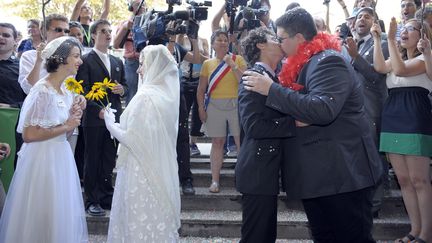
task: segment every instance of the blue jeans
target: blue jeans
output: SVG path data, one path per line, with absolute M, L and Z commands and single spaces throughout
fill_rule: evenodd
M 139 60 L 131 59 L 125 59 L 125 75 L 126 83 L 128 86 L 129 91 L 126 97 L 126 106 L 137 92 L 138 77 L 137 70 L 139 66 Z

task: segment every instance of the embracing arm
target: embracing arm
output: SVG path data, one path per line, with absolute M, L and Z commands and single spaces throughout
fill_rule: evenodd
M 270 88 L 267 100 L 266 105 L 283 113 L 291 115 L 297 120 L 301 121 L 308 124 L 319 124 L 324 125 L 333 121 L 339 114 L 347 98 L 350 94 L 352 77 L 343 59 L 337 56 L 327 56 L 318 63 L 313 73 L 311 73 L 306 86 L 307 90 L 306 94 L 302 94 L 296 91 L 280 86 L 279 84 L 273 83 Z
M 271 119 L 264 117 L 264 110 L 269 108 L 265 108 L 265 98 L 260 94 L 244 89 L 243 84 L 240 84 L 239 91 L 239 111 L 240 123 L 246 135 L 249 137 L 257 139 L 272 138 L 281 138 L 294 136 L 295 130 L 294 118 L 287 116 L 279 118 Z

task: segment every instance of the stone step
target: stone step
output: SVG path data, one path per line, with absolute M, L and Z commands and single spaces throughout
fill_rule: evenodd
M 241 211 L 241 194 L 233 188 L 222 188 L 220 193 L 213 193 L 209 192 L 207 187 L 195 187 L 196 194 L 192 196 L 185 195 L 181 195 L 181 204 L 182 210 L 206 210 L 210 211 L 223 210 L 230 210 Z M 399 190 L 389 190 L 385 192 L 381 208 L 379 213 L 380 217 L 385 217 L 388 215 L 392 215 L 396 213 L 404 213 L 405 211 L 404 204 Z M 301 202 L 294 200 L 287 200 L 285 192 L 284 192 L 279 195 L 278 207 L 279 211 L 290 210 L 303 210 Z
M 205 156 L 201 157 L 191 157 L 190 161 L 191 167 L 191 169 L 210 169 L 210 159 L 208 156 Z M 235 168 L 237 158 L 233 157 L 225 157 L 222 166 L 222 168 L 233 169 Z
M 181 237 L 196 237 L 209 238 L 211 237 L 236 238 L 240 237 L 241 219 L 241 211 L 219 211 L 188 210 L 181 213 L 181 219 L 182 225 L 180 231 Z M 303 211 L 295 210 L 287 210 L 278 213 L 278 238 L 285 239 L 311 239 L 306 216 Z M 374 219 L 374 229 L 373 234 L 375 239 L 379 240 L 394 239 L 403 235 L 410 230 L 409 220 L 405 214 L 395 214 L 382 219 Z M 90 234 L 104 235 L 107 234 L 109 218 L 108 216 L 102 217 L 97 217 L 87 216 L 88 228 Z

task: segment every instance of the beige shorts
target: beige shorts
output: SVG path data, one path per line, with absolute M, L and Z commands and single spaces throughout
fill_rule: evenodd
M 227 124 L 229 129 L 230 135 L 235 136 L 240 136 L 239 118 L 238 111 L 238 100 L 236 97 L 231 99 L 210 99 L 207 109 L 207 120 L 206 124 L 207 134 L 210 137 L 227 137 Z

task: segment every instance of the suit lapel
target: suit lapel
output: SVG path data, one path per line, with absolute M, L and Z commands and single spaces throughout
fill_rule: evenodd
M 102 69 L 106 77 L 110 77 L 109 73 L 104 64 L 98 55 L 94 50 L 92 50 L 92 54 L 94 57 L 94 59 L 99 65 Z
M 368 52 L 373 45 L 374 43 L 373 38 L 369 38 L 364 44 L 361 49 L 359 53 L 361 55 L 359 56 L 364 56 L 366 52 Z
M 120 68 L 118 64 L 116 59 L 113 56 L 109 55 L 110 62 L 111 66 L 111 78 L 113 81 L 117 79 L 118 77 L 119 71 L 120 73 Z M 118 79 L 117 81 L 119 81 Z

